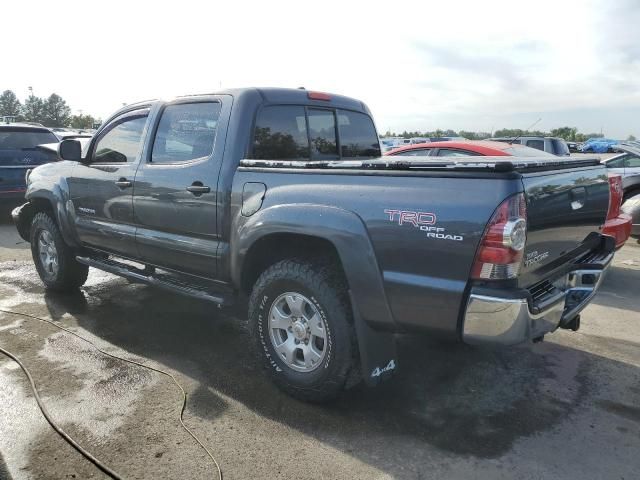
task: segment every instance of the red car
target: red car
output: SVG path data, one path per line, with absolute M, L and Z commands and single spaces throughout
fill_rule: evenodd
M 393 156 L 435 156 L 439 157 L 452 156 L 511 156 L 550 157 L 557 161 L 557 157 L 549 153 L 521 145 L 490 141 L 443 141 L 408 145 L 389 151 L 384 155 Z M 603 228 L 603 233 L 612 236 L 616 239 L 616 248 L 621 248 L 629 237 L 631 232 L 632 220 L 630 215 L 625 214 L 620 211 L 622 200 L 622 177 L 618 175 L 609 175 L 610 193 L 610 205 L 606 221 Z
M 544 157 L 557 158 L 552 154 L 526 146 L 493 141 L 445 141 L 441 142 L 435 142 L 415 144 L 400 147 L 385 153 L 385 155 L 394 156 L 398 155 L 405 156 L 436 156 L 440 157 L 449 156 L 513 156 Z

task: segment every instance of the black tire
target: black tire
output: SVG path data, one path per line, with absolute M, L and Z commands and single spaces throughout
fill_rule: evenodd
M 75 290 L 85 283 L 88 275 L 88 266 L 78 263 L 75 258 L 74 252 L 65 242 L 56 223 L 47 213 L 41 212 L 35 215 L 32 221 L 30 232 L 30 241 L 33 260 L 39 275 L 46 288 L 53 291 L 66 292 Z M 43 232 L 47 232 L 54 246 L 57 260 L 57 269 L 53 270 L 46 266 L 39 250 L 39 240 Z
M 350 372 L 357 367 L 355 337 L 346 284 L 340 272 L 333 266 L 302 259 L 287 259 L 273 265 L 263 272 L 254 286 L 249 303 L 249 327 L 255 343 L 257 353 L 273 380 L 282 390 L 296 398 L 310 402 L 325 402 L 335 398 L 343 391 Z M 268 318 L 273 304 L 286 292 L 296 292 L 306 297 L 323 320 L 326 339 L 323 343 L 324 356 L 313 371 L 303 372 L 297 371 L 290 367 L 276 351 L 270 335 Z

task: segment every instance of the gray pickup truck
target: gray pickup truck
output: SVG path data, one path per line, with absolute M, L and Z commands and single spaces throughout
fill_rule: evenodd
M 596 159 L 489 157 L 444 159 L 380 157 L 379 139 L 368 109 L 362 102 L 341 96 L 303 90 L 250 88 L 125 106 L 102 125 L 84 153 L 76 139 L 60 143 L 61 162 L 38 167 L 27 175 L 27 203 L 12 213 L 20 235 L 31 243 L 34 262 L 44 285 L 54 291 L 81 287 L 92 267 L 223 306 L 249 295 L 249 323 L 259 354 L 276 383 L 288 393 L 309 401 L 328 400 L 359 380 L 375 385 L 399 368 L 394 333 L 417 332 L 474 344 L 510 345 L 541 338 L 560 327 L 578 329 L 581 311 L 594 295 L 613 256 L 614 240 L 600 233 L 610 204 L 606 169 Z

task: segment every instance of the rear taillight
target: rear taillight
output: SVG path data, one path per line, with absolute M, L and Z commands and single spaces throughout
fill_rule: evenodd
M 526 242 L 527 223 L 526 218 L 526 205 L 523 192 L 508 198 L 497 208 L 486 227 L 477 252 L 471 274 L 473 279 L 493 280 L 508 279 L 517 277 L 520 267 Z
M 617 174 L 612 174 L 608 177 L 610 189 L 610 198 L 609 207 L 607 215 L 607 220 L 617 218 L 620 214 L 620 210 L 622 202 L 623 197 L 622 176 Z

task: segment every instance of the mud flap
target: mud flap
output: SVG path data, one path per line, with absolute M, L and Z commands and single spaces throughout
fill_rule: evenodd
M 374 330 L 363 320 L 358 311 L 356 304 L 353 300 L 351 292 L 349 292 L 353 313 L 355 327 L 360 355 L 361 367 L 364 382 L 368 386 L 375 386 L 385 380 L 391 378 L 398 368 L 398 362 L 395 337 L 395 333 Z

